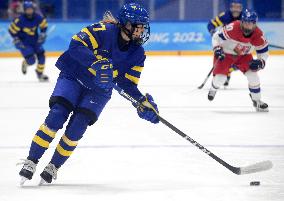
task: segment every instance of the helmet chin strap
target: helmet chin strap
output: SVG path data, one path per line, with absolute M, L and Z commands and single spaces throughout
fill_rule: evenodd
M 121 27 L 121 29 L 127 36 L 130 40 L 131 41 L 135 42 L 134 43 L 139 45 L 140 43 L 141 45 L 141 40 L 140 38 L 134 39 L 133 38 L 133 34 L 135 30 L 136 27 L 132 25 L 131 26 L 131 30 L 129 30 L 124 26 Z
M 253 32 L 255 29 L 256 28 L 250 29 L 245 29 L 241 24 L 241 28 L 242 30 L 244 35 L 246 36 L 250 36 Z

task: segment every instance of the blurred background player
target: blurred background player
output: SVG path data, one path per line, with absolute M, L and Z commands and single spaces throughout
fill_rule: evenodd
M 207 28 L 211 35 L 213 36 L 213 35 L 218 29 L 219 28 L 231 23 L 234 21 L 239 20 L 241 19 L 243 7 L 242 0 L 231 0 L 230 3 L 230 9 L 226 11 L 221 13 L 213 19 L 208 22 Z M 230 69 L 229 74 L 228 72 L 226 83 L 225 81 L 224 86 L 228 86 L 231 76 L 231 72 L 233 72 L 235 70 L 233 66 Z
M 211 102 L 214 98 L 218 89 L 225 83 L 227 74 L 228 74 L 230 66 L 234 65 L 241 71 L 242 71 L 247 78 L 251 97 L 253 104 L 257 111 L 268 111 L 268 105 L 261 101 L 261 93 L 259 76 L 257 72 L 265 67 L 265 64 L 268 57 L 268 43 L 265 38 L 262 31 L 256 25 L 258 18 L 257 14 L 251 10 L 245 10 L 240 21 L 236 21 L 226 26 L 214 34 L 212 40 L 214 51 L 214 64 L 217 59 L 217 62 L 213 73 L 214 77 L 212 82 L 212 86 L 208 94 L 208 98 Z M 257 55 L 257 59 L 253 59 L 252 53 L 255 48 Z
M 22 73 L 25 74 L 27 73 L 27 67 L 36 63 L 37 59 L 37 64 L 36 73 L 38 78 L 40 82 L 48 81 L 48 77 L 43 73 L 45 66 L 45 51 L 43 47 L 43 43 L 45 42 L 46 38 L 46 32 L 48 24 L 45 18 L 35 12 L 35 7 L 33 2 L 29 1 L 24 1 L 23 4 L 24 13 L 17 18 L 14 19 L 9 28 L 9 34 L 13 37 L 13 41 L 15 46 L 21 53 L 25 60 L 22 63 Z M 40 33 L 38 33 L 38 29 L 40 29 Z
M 151 95 L 147 94 L 144 97 L 138 88 L 138 82 L 144 65 L 145 55 L 144 49 L 142 46 L 148 39 L 150 35 L 149 18 L 148 12 L 138 4 L 132 3 L 124 5 L 120 11 L 117 22 L 111 14 L 107 13 L 105 17 L 105 22 L 96 23 L 84 28 L 77 34 L 73 36 L 68 50 L 61 55 L 56 64 L 56 65 L 61 72 L 50 100 L 50 111 L 44 122 L 40 127 L 33 139 L 28 156 L 20 172 L 22 179 L 22 184 L 28 179 L 32 179 L 37 163 L 47 149 L 54 138 L 57 131 L 63 127 L 71 112 L 73 112 L 67 125 L 65 133 L 62 137 L 49 164 L 45 168 L 41 174 L 42 182 L 51 183 L 53 179 L 56 179 L 57 171 L 69 157 L 72 153 L 88 127 L 96 122 L 105 106 L 110 99 L 112 93 L 113 81 L 133 97 L 141 102 L 148 107 L 137 108 L 139 117 L 153 123 L 159 123 L 157 115 L 158 109 Z

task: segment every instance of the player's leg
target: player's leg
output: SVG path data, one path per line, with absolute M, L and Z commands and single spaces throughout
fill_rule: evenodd
M 212 101 L 215 97 L 216 93 L 219 88 L 223 86 L 226 81 L 228 73 L 229 73 L 229 69 L 233 62 L 233 59 L 231 55 L 226 54 L 224 60 L 220 61 L 219 59 L 217 62 L 215 57 L 214 59 L 215 67 L 213 73 L 213 78 L 212 82 L 211 87 L 208 94 L 208 100 Z
M 75 149 L 79 141 L 83 136 L 88 126 L 93 125 L 97 120 L 106 104 L 110 98 L 111 93 L 103 93 L 86 90 L 82 97 L 83 97 L 75 110 L 74 114 L 71 117 L 66 128 L 65 134 L 62 137 L 58 145 L 57 146 L 53 156 L 50 162 L 41 174 L 42 182 L 52 183 L 52 179 L 56 179 L 57 175 L 57 171 L 66 161 L 71 155 Z
M 72 79 L 68 77 L 61 73 L 58 79 L 54 90 L 52 95 L 50 99 L 50 110 L 44 122 L 34 136 L 31 145 L 28 156 L 24 163 L 23 167 L 19 174 L 25 179 L 31 179 L 35 171 L 37 163 L 42 156 L 49 147 L 49 145 L 55 137 L 57 131 L 62 128 L 64 123 L 66 122 L 68 118 L 70 113 L 76 105 L 79 97 L 81 94 L 81 85 L 77 81 Z M 69 92 L 72 91 L 72 93 Z
M 39 81 L 43 82 L 48 81 L 48 76 L 44 74 L 45 64 L 45 51 L 41 45 L 34 48 L 36 49 L 36 53 L 38 61 L 37 67 L 36 69 L 36 73 L 39 80 Z
M 29 66 L 35 64 L 36 60 L 34 53 L 35 55 L 35 53 L 33 48 L 29 46 L 25 46 L 25 47 L 19 49 L 21 53 L 24 58 L 24 60 L 23 60 L 21 69 L 23 74 L 26 74 L 27 72 L 28 65 Z
M 248 82 L 248 87 L 250 92 L 250 96 L 253 103 L 253 105 L 256 109 L 258 111 L 268 111 L 268 105 L 265 103 L 261 101 L 261 95 L 260 80 L 257 72 L 249 69 L 249 62 L 253 59 L 252 55 L 246 55 L 241 58 L 240 58 L 238 63 L 239 68 L 244 74 L 247 78 Z

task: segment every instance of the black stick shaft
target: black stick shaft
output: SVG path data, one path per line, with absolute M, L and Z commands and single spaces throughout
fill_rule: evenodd
M 236 174 L 240 174 L 240 168 L 234 167 L 229 164 L 214 154 L 206 148 L 180 130 L 162 117 L 158 114 L 157 114 L 160 121 L 165 125 L 175 132 L 188 141 L 196 147 L 198 148 L 206 154 L 228 169 L 232 172 Z M 123 89 L 122 89 L 116 85 L 114 85 L 114 89 L 122 96 L 131 102 L 137 107 L 141 106 L 143 105 L 136 100 L 126 93 L 125 93 Z
M 284 47 L 282 46 L 275 45 L 273 44 L 269 44 L 269 48 L 270 47 L 281 49 L 284 49 Z
M 212 73 L 214 69 L 215 64 L 211 69 L 207 76 L 203 82 L 198 88 L 198 89 L 202 89 L 203 87 L 206 83 Z

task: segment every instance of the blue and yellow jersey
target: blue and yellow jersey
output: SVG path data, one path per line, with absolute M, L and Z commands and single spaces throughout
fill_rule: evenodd
M 87 70 L 92 64 L 95 61 L 102 58 L 107 58 L 111 60 L 113 65 L 113 70 L 114 82 L 115 82 L 128 93 L 135 98 L 138 98 L 142 95 L 137 87 L 144 65 L 145 57 L 144 47 L 130 43 L 128 49 L 124 51 L 120 50 L 118 43 L 120 31 L 117 25 L 113 24 L 100 22 L 100 23 L 93 24 L 84 28 L 77 34 L 73 36 L 68 50 L 62 54 L 55 65 L 62 71 L 70 74 L 76 77 L 81 81 L 86 83 L 90 86 L 92 85 L 91 80 L 86 76 L 82 76 L 82 74 L 87 74 Z
M 242 14 L 242 12 L 238 18 L 234 18 L 231 13 L 230 11 L 226 11 L 221 13 L 213 19 L 211 19 L 208 23 L 207 28 L 208 30 L 211 34 L 214 33 L 216 28 L 222 26 L 224 26 L 231 23 L 232 22 L 236 20 L 240 20 Z
M 34 16 L 30 19 L 28 18 L 23 14 L 17 18 L 15 18 L 9 27 L 9 32 L 12 37 L 19 37 L 24 44 L 32 45 L 37 44 L 38 36 L 38 30 L 39 28 L 41 32 L 46 32 L 48 25 L 48 24 L 45 18 L 40 15 L 34 12 Z

